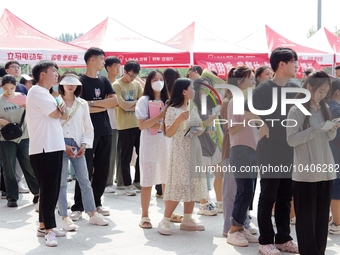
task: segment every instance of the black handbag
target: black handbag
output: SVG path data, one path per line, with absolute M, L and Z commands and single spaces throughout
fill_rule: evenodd
M 21 128 L 22 124 L 24 120 L 25 114 L 25 110 L 22 116 L 20 124 L 16 123 L 10 123 L 6 125 L 0 130 L 1 134 L 6 141 L 10 141 L 11 140 L 16 139 L 22 136 L 23 132 Z

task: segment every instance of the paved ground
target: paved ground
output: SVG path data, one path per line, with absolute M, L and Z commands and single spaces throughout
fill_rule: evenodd
M 153 229 L 142 230 L 138 225 L 141 213 L 140 204 L 140 194 L 134 197 L 129 197 L 123 194 L 123 190 L 114 194 L 104 194 L 103 205 L 111 210 L 111 216 L 107 217 L 111 225 L 105 227 L 95 226 L 88 224 L 88 216 L 83 214 L 84 218 L 76 222 L 79 227 L 77 231 L 67 233 L 66 237 L 58 238 L 59 246 L 54 248 L 46 247 L 43 238 L 36 237 L 36 232 L 38 215 L 35 211 L 32 202 L 33 195 L 29 194 L 20 195 L 19 207 L 14 209 L 6 207 L 6 200 L 2 199 L 0 203 L 0 255 L 29 254 L 35 255 L 72 254 L 156 254 L 213 254 L 234 255 L 239 254 L 243 255 L 258 254 L 258 244 L 251 244 L 246 248 L 234 247 L 226 243 L 226 239 L 222 235 L 223 214 L 211 217 L 195 215 L 193 216 L 204 223 L 206 230 L 202 232 L 188 232 L 179 230 L 179 224 L 172 224 L 173 236 L 162 236 L 157 231 L 157 226 L 162 217 L 164 207 L 162 199 L 156 198 L 153 193 L 150 209 L 150 217 L 153 224 Z M 340 236 L 329 235 L 326 255 L 333 255 L 340 254 Z M 71 202 L 74 182 L 70 182 L 68 189 L 68 195 Z M 252 213 L 252 221 L 257 226 L 256 215 Z M 57 216 L 57 225 L 61 227 L 61 219 Z M 292 226 L 292 236 L 296 239 L 294 226 Z M 183 209 L 181 204 L 176 211 L 181 213 Z M 258 194 L 256 194 L 256 202 Z

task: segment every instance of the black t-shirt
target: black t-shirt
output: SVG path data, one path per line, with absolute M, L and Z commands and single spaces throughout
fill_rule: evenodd
M 106 96 L 111 94 L 115 94 L 115 93 L 110 82 L 107 77 L 101 76 L 97 78 L 91 78 L 83 74 L 80 78 L 82 85 L 82 93 L 81 97 L 87 101 L 103 100 Z M 94 132 L 95 136 L 112 135 L 112 131 L 107 111 L 96 113 L 91 113 L 90 115 L 94 128 Z
M 286 128 L 280 123 L 286 119 L 291 105 L 286 105 L 286 115 L 281 115 L 281 89 L 289 87 L 299 87 L 296 84 L 289 82 L 283 87 L 279 86 L 271 80 L 262 83 L 254 89 L 252 97 L 254 108 L 258 110 L 267 110 L 271 108 L 273 101 L 273 88 L 277 88 L 277 106 L 275 111 L 268 115 L 264 115 L 258 116 L 268 125 L 269 131 L 269 138 L 263 137 L 259 142 L 257 148 L 257 159 L 259 164 L 284 165 L 289 165 L 293 163 L 293 148 L 288 145 L 286 137 Z M 294 98 L 296 93 L 287 93 L 285 98 L 290 99 Z M 245 101 L 245 111 L 249 111 L 248 104 L 248 100 Z M 269 119 L 276 119 L 273 123 Z M 284 122 L 283 124 L 287 125 L 288 123 Z

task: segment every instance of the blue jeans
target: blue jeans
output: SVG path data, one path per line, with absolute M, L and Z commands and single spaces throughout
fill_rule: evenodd
M 39 194 L 39 186 L 30 162 L 29 153 L 29 139 L 23 139 L 18 143 L 10 141 L 1 141 L 0 143 L 2 163 L 3 169 L 4 181 L 6 189 L 7 195 L 7 199 L 13 199 L 18 200 L 19 197 L 18 186 L 15 174 L 16 162 L 17 158 L 21 167 L 27 183 L 28 187 L 32 193 L 32 194 L 37 195 Z
M 247 216 L 246 214 L 253 196 L 254 190 L 254 177 L 256 176 L 256 172 L 248 171 L 250 172 L 241 173 L 245 169 L 241 167 L 250 166 L 248 167 L 256 166 L 256 154 L 255 150 L 250 147 L 242 145 L 232 146 L 230 152 L 230 165 L 236 167 L 235 178 L 237 189 L 233 208 L 232 212 L 231 223 L 234 226 L 243 226 Z
M 337 174 L 337 178 L 333 180 L 332 191 L 332 199 L 335 200 L 340 200 L 340 174 L 338 171 Z M 330 146 L 333 156 L 335 163 L 336 164 L 340 165 L 340 146 L 335 140 L 330 142 Z
M 87 167 L 85 158 L 84 154 L 81 158 L 69 158 L 65 152 L 63 154 L 63 162 L 61 180 L 60 190 L 59 194 L 58 205 L 59 214 L 62 216 L 67 216 L 67 186 L 68 164 L 68 160 L 70 160 L 75 172 L 75 176 L 79 184 L 81 190 L 83 205 L 84 203 L 84 208 L 86 213 L 91 212 L 96 210 L 94 200 L 93 191 L 89 179 Z M 79 149 L 76 143 L 72 138 L 65 138 L 65 144 L 76 147 L 78 151 Z
M 223 210 L 224 223 L 223 227 L 223 231 L 227 234 L 231 226 L 231 219 L 233 207 L 235 200 L 236 193 L 237 187 L 234 174 L 231 172 L 225 171 L 224 174 L 222 190 Z M 244 225 L 246 229 L 250 228 L 250 219 L 247 214 L 244 224 Z M 229 158 L 227 158 L 223 160 L 222 165 L 228 167 L 229 163 Z

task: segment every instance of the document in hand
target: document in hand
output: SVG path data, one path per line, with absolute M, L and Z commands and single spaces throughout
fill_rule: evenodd
M 148 105 L 149 110 L 150 118 L 157 116 L 164 107 L 164 103 L 159 101 L 154 101 L 150 100 L 148 104 L 149 106 Z M 150 131 L 152 135 L 156 135 L 158 133 L 158 129 L 154 128 L 150 128 Z

